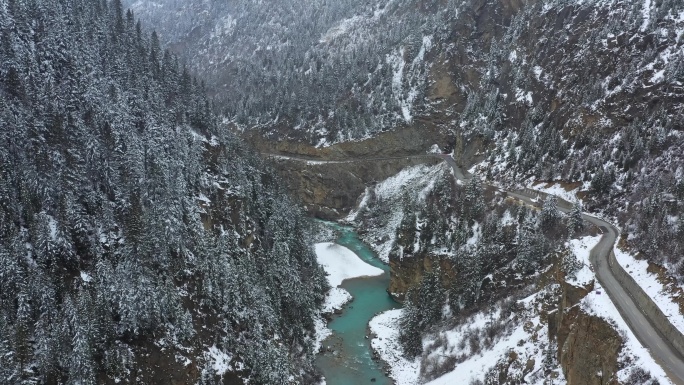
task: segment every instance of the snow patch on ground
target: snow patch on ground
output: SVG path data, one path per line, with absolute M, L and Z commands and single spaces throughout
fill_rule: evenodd
M 352 300 L 352 297 L 350 293 L 344 289 L 339 287 L 333 287 L 328 293 L 324 302 L 322 313 L 326 314 L 331 313 L 341 309 L 344 305 Z
M 332 334 L 332 330 L 327 327 L 327 322 L 323 317 L 323 315 L 334 313 L 337 310 L 342 309 L 342 307 L 353 299 L 350 293 L 344 289 L 339 287 L 332 287 L 326 296 L 320 315 L 314 320 L 315 331 L 314 342 L 314 351 L 319 352 L 322 346 L 322 342 Z M 331 282 L 331 275 L 328 276 L 328 281 Z
M 370 28 L 382 18 L 386 14 L 394 0 L 392 0 L 381 6 L 378 4 L 373 11 L 372 16 L 368 17 L 368 15 L 355 15 L 349 18 L 342 20 L 323 34 L 319 40 L 319 43 L 329 43 L 339 36 L 350 35 L 355 31 L 363 30 L 363 28 Z
M 481 235 L 481 228 L 479 223 L 475 222 L 472 227 L 472 229 L 473 235 L 466 241 L 466 245 L 472 246 L 476 246 L 480 241 Z
M 541 81 L 541 75 L 543 71 L 543 69 L 539 66 L 535 66 L 533 69 L 535 76 L 538 81 Z
M 642 11 L 643 23 L 640 29 L 640 31 L 645 32 L 648 27 L 650 23 L 651 13 L 651 9 L 652 1 L 650 0 L 644 0 Z
M 428 36 L 423 36 L 421 46 L 418 52 L 411 62 L 405 62 L 406 52 L 406 47 L 402 47 L 392 53 L 387 55 L 385 61 L 392 69 L 393 73 L 392 80 L 392 91 L 397 103 L 401 108 L 401 115 L 405 122 L 410 123 L 413 118 L 412 111 L 414 103 L 421 93 L 420 88 L 425 82 L 425 77 L 419 69 L 425 65 L 424 61 L 425 55 L 433 46 L 433 38 L 431 34 Z
M 357 217 L 360 212 L 365 208 L 367 207 L 368 202 L 370 194 L 370 188 L 367 187 L 361 197 L 361 200 L 359 204 L 356 208 L 353 208 L 345 219 L 345 221 L 349 222 L 353 222 Z
M 56 220 L 52 216 L 48 215 L 45 216 L 48 218 L 48 223 L 50 238 L 53 241 L 57 241 L 58 235 L 58 224 Z
M 566 244 L 578 260 L 582 262 L 582 266 L 575 274 L 575 278 L 566 277 L 566 281 L 571 284 L 577 286 L 585 286 L 596 278 L 590 268 L 590 259 L 589 261 L 590 252 L 601 240 L 602 236 L 587 236 L 580 239 L 572 239 Z
M 438 144 L 433 144 L 428 151 L 428 153 L 433 154 L 440 154 L 443 152 Z
M 664 80 L 665 69 L 655 72 L 654 75 L 651 77 L 650 82 L 653 83 L 657 83 Z
M 200 193 L 198 197 L 196 199 L 202 202 L 207 205 L 209 205 L 211 204 L 211 200 L 205 195 L 201 193 Z
M 531 91 L 526 92 L 523 90 L 517 87 L 516 92 L 516 96 L 515 94 L 516 101 L 521 102 L 527 103 L 527 105 L 532 106 L 533 104 L 533 95 Z
M 343 246 L 330 242 L 325 242 L 314 245 L 318 263 L 326 270 L 328 281 L 331 287 L 337 287 L 346 279 L 368 276 L 375 276 L 382 275 L 384 271 L 367 263 L 362 260 L 351 250 Z
M 353 16 L 353 17 L 343 20 L 337 25 L 331 28 L 320 38 L 319 43 L 328 43 L 335 39 L 338 36 L 346 34 L 358 24 L 362 23 L 364 20 L 364 18 L 358 15 Z
M 237 23 L 236 19 L 229 15 L 223 17 L 217 21 L 214 27 L 214 31 L 212 33 L 214 37 L 224 37 L 232 35 L 235 29 Z
M 531 183 L 528 187 L 536 190 L 544 192 L 548 194 L 554 195 L 567 201 L 571 203 L 580 202 L 582 201 L 576 196 L 579 191 L 579 187 L 569 191 L 568 191 L 559 184 L 557 183 L 547 187 L 546 188 L 547 184 L 537 184 Z
M 80 274 L 81 279 L 85 282 L 88 283 L 92 281 L 92 276 L 90 275 L 86 272 L 85 271 L 81 271 Z
M 513 224 L 516 223 L 515 217 L 514 219 L 509 210 L 507 209 L 504 213 L 502 218 L 501 221 L 501 225 L 504 226 L 508 226 Z
M 318 353 L 322 346 L 322 342 L 332 334 L 332 330 L 327 327 L 327 322 L 323 317 L 319 316 L 314 319 L 315 334 L 314 339 L 314 352 Z
M 205 357 L 207 361 L 209 367 L 211 367 L 217 375 L 221 376 L 230 371 L 234 371 L 230 363 L 232 359 L 231 355 L 221 350 L 214 345 L 209 348 L 208 352 L 205 352 Z
M 399 343 L 399 334 L 398 325 L 403 312 L 402 308 L 383 312 L 372 319 L 369 323 L 370 331 L 375 335 L 371 342 L 371 346 L 380 356 L 382 360 L 390 365 L 390 377 L 395 380 L 395 385 L 410 385 L 417 384 L 419 375 L 420 363 L 418 358 L 412 361 L 405 358 L 401 353 L 401 347 Z
M 648 262 L 644 260 L 639 260 L 630 254 L 615 247 L 614 252 L 618 262 L 630 276 L 634 279 L 661 310 L 666 315 L 670 321 L 679 331 L 684 332 L 684 316 L 680 313 L 678 304 L 674 302 L 663 286 L 658 280 L 657 274 L 648 273 Z

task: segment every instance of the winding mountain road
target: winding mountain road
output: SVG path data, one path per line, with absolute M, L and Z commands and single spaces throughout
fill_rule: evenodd
M 672 382 L 677 385 L 684 385 L 684 351 L 677 348 L 672 340 L 664 336 L 662 330 L 656 325 L 670 322 L 662 318 L 658 319 L 658 314 L 654 314 L 641 308 L 636 300 L 639 294 L 630 289 L 629 285 L 622 285 L 616 275 L 616 269 L 623 269 L 618 266 L 611 266 L 610 259 L 614 261 L 613 248 L 619 233 L 618 229 L 610 223 L 598 218 L 583 213 L 583 219 L 593 224 L 602 230 L 604 234 L 598 244 L 591 250 L 590 260 L 598 280 L 615 305 L 622 317 L 642 344 L 649 349 L 653 357 L 662 367 Z M 305 161 L 314 164 L 337 163 L 346 163 L 370 161 L 381 161 L 399 159 L 436 157 L 442 159 L 452 168 L 455 178 L 463 182 L 468 180 L 472 177 L 460 168 L 452 156 L 441 154 L 428 154 L 398 157 L 386 157 L 354 159 L 338 161 L 325 161 L 270 154 L 263 154 L 269 157 L 297 161 Z M 520 191 L 506 192 L 509 196 L 534 206 L 540 206 L 540 197 L 548 195 L 528 188 Z M 572 207 L 570 203 L 558 197 L 558 204 L 559 210 L 566 213 L 570 211 Z M 677 331 L 678 338 L 684 339 Z M 671 330 L 676 330 L 670 323 Z
M 609 259 L 618 236 L 618 230 L 611 224 L 599 218 L 583 214 L 583 219 L 599 227 L 604 233 L 600 241 L 591 251 L 590 260 L 597 278 L 601 285 L 607 293 L 625 321 L 642 344 L 649 349 L 653 357 L 663 368 L 672 382 L 678 385 L 684 385 L 684 361 L 681 354 L 671 344 L 669 340 L 660 333 L 654 325 L 655 321 L 651 319 L 651 315 L 639 307 L 627 287 L 623 287 L 618 281 L 609 263 Z M 534 205 L 539 203 L 532 200 L 530 196 L 517 193 L 509 192 L 508 195 Z M 559 210 L 567 213 L 570 209 L 559 206 Z
M 600 241 L 591 251 L 590 260 L 598 280 L 630 328 L 642 344 L 649 349 L 654 359 L 661 365 L 672 382 L 677 385 L 684 385 L 684 359 L 682 353 L 672 346 L 670 340 L 661 334 L 655 326 L 656 322 L 651 314 L 640 308 L 634 299 L 634 294 L 629 292 L 629 288 L 622 286 L 616 277 L 609 263 L 613 248 L 619 233 L 618 229 L 610 223 L 598 218 L 583 213 L 582 218 L 600 228 L 604 233 Z M 540 192 L 527 189 L 516 192 L 507 192 L 508 195 L 534 206 L 539 206 Z M 463 172 L 452 157 L 448 155 L 441 156 L 452 168 L 455 176 L 463 182 L 471 177 Z M 570 203 L 558 197 L 559 201 L 558 207 L 561 212 L 568 213 L 572 207 Z
M 268 153 L 262 153 L 261 155 L 266 158 L 281 160 L 287 160 L 299 162 L 305 162 L 309 164 L 344 164 L 353 163 L 372 162 L 396 160 L 415 159 L 428 159 L 437 157 L 441 158 L 441 155 L 433 154 L 414 155 L 385 157 L 369 157 L 340 160 L 322 160 L 313 158 L 297 157 L 292 156 Z

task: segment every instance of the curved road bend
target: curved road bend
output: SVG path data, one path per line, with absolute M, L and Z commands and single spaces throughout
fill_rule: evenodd
M 674 349 L 666 338 L 662 337 L 652 324 L 647 314 L 638 307 L 626 289 L 619 284 L 608 264 L 608 257 L 612 250 L 618 235 L 618 229 L 611 224 L 599 218 L 583 214 L 585 220 L 595 225 L 604 231 L 604 235 L 596 246 L 591 250 L 590 259 L 598 280 L 613 302 L 625 321 L 642 344 L 649 349 L 653 357 L 662 367 L 672 382 L 677 385 L 684 385 L 684 359 L 680 353 Z M 469 180 L 471 176 L 460 168 L 452 156 L 441 154 L 431 154 L 397 157 L 355 159 L 340 161 L 319 161 L 300 158 L 269 154 L 264 155 L 281 159 L 312 162 L 317 163 L 344 163 L 414 158 L 436 157 L 441 159 L 451 166 L 456 179 L 463 181 Z M 516 198 L 534 206 L 539 204 L 537 192 L 532 191 L 507 192 L 509 196 Z M 561 199 L 559 203 L 559 210 L 566 213 L 570 211 L 570 207 Z
M 608 264 L 608 257 L 618 236 L 618 231 L 613 225 L 598 218 L 583 214 L 584 219 L 600 228 L 605 233 L 600 241 L 591 251 L 590 260 L 599 281 L 624 319 L 641 343 L 650 350 L 653 357 L 663 368 L 672 382 L 678 385 L 684 385 L 684 361 L 679 354 L 670 344 L 652 325 L 647 315 L 638 307 L 629 294 L 619 283 L 614 276 Z M 536 203 L 528 196 L 509 192 L 508 195 L 532 204 Z M 559 207 L 559 211 L 566 212 L 570 210 Z
M 653 357 L 664 370 L 672 382 L 677 385 L 684 385 L 684 360 L 681 355 L 654 327 L 648 317 L 636 304 L 625 288 L 621 286 L 613 274 L 608 263 L 608 255 L 613 252 L 613 247 L 618 236 L 618 229 L 611 224 L 599 218 L 583 214 L 583 219 L 599 227 L 605 233 L 600 241 L 591 251 L 590 260 L 598 280 L 613 302 L 623 318 L 641 343 L 650 350 Z M 537 194 L 531 190 L 531 194 L 508 192 L 508 195 L 532 205 L 537 205 Z M 446 161 L 452 168 L 456 177 L 462 181 L 469 178 L 458 166 L 450 155 L 439 156 Z M 564 204 L 559 204 L 559 210 L 566 213 L 571 209 Z

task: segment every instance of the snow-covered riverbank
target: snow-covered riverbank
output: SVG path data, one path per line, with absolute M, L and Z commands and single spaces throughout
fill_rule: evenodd
M 318 262 L 326 271 L 329 284 L 332 288 L 327 295 L 323 310 L 324 314 L 332 313 L 340 309 L 347 303 L 352 300 L 352 296 L 344 289 L 338 287 L 344 280 L 354 278 L 369 276 L 378 276 L 384 274 L 382 270 L 367 263 L 360 259 L 354 252 L 347 248 L 338 244 L 330 242 L 323 242 L 315 245 L 315 249 Z
M 343 281 L 347 279 L 369 276 L 378 276 L 384 274 L 383 270 L 373 266 L 365 262 L 349 249 L 336 243 L 328 242 L 315 244 L 315 250 L 318 263 L 325 269 L 331 289 L 328 293 L 322 311 L 323 314 L 330 314 L 341 309 L 346 304 L 352 300 L 351 294 L 346 290 L 340 287 Z M 320 349 L 320 343 L 332 333 L 330 329 L 327 328 L 325 320 L 319 319 L 316 323 L 317 334 L 316 337 L 317 342 L 316 345 Z
M 346 279 L 368 276 L 378 276 L 383 274 L 383 270 L 373 266 L 365 262 L 349 249 L 336 243 L 328 242 L 315 244 L 315 249 L 318 262 L 328 274 L 328 280 L 332 288 L 337 287 Z
M 332 385 L 342 385 L 372 381 L 379 385 L 389 385 L 393 382 L 386 376 L 382 363 L 374 359 L 368 337 L 368 323 L 376 314 L 396 308 L 398 304 L 386 293 L 389 282 L 389 267 L 383 264 L 368 246 L 362 242 L 351 228 L 329 223 L 328 225 L 337 231 L 335 243 L 328 242 L 316 244 L 315 249 L 319 264 L 326 270 L 328 282 L 332 287 L 323 313 L 316 326 L 319 346 L 324 345 L 325 349 L 320 349 L 316 361 L 316 365 L 325 377 L 325 383 Z M 330 315 L 334 308 L 341 308 L 337 315 Z M 347 300 L 352 301 L 344 307 Z

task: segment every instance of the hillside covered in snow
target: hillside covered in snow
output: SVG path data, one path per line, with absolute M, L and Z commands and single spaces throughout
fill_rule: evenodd
M 12 384 L 177 383 L 315 384 L 321 379 L 313 362 L 323 329 L 321 313 L 342 312 L 351 295 L 338 286 L 345 278 L 378 274 L 377 268 L 360 267 L 351 251 L 312 238 L 315 232 L 305 214 L 349 223 L 392 272 L 388 292 L 404 308 L 377 315 L 370 323 L 367 339 L 397 384 L 667 384 L 669 376 L 637 337 L 591 266 L 590 249 L 612 236 L 605 250 L 655 305 L 682 333 L 684 320 L 684 2 L 677 0 L 33 0 L 0 0 L 0 378 Z M 530 187 L 570 201 L 562 211 L 554 196 L 514 194 Z M 602 225 L 583 216 L 583 212 L 602 218 Z
M 308 240 L 308 222 L 261 160 L 237 138 L 220 127 L 211 111 L 201 81 L 191 76 L 175 56 L 160 47 L 156 34 L 148 34 L 119 1 L 0 1 L 0 271 L 0 384 L 133 384 L 242 382 L 277 384 L 314 380 L 313 351 L 314 321 L 328 285 Z
M 203 74 L 210 83 L 210 88 L 226 118 L 243 128 L 259 127 L 260 134 L 269 134 L 273 139 L 294 138 L 320 145 L 353 139 L 360 139 L 412 121 L 417 112 L 426 109 L 424 97 L 427 84 L 428 57 L 440 35 L 446 37 L 448 22 L 458 14 L 458 1 L 376 0 L 307 1 L 287 0 L 270 2 L 243 0 L 226 2 L 129 0 L 125 3 L 156 27 L 163 43 L 182 54 L 196 71 Z
M 480 164 L 482 174 L 507 185 L 556 180 L 581 187 L 589 208 L 599 207 L 618 220 L 631 246 L 678 277 L 684 267 L 677 256 L 682 247 L 681 202 L 684 197 L 683 138 L 684 54 L 684 5 L 677 1 L 551 0 L 510 1 L 506 0 L 452 2 L 403 0 L 320 2 L 284 1 L 265 7 L 263 2 L 136 1 L 128 3 L 158 27 L 163 44 L 186 54 L 194 70 L 210 74 L 210 88 L 225 119 L 245 130 L 245 137 L 270 137 L 279 143 L 288 137 L 296 146 L 269 145 L 289 151 L 303 151 L 300 141 L 318 146 L 374 137 L 378 132 L 402 128 L 423 132 L 454 153 L 463 165 Z M 412 143 L 389 143 L 387 151 L 409 149 Z M 347 144 L 341 152 L 350 152 Z

